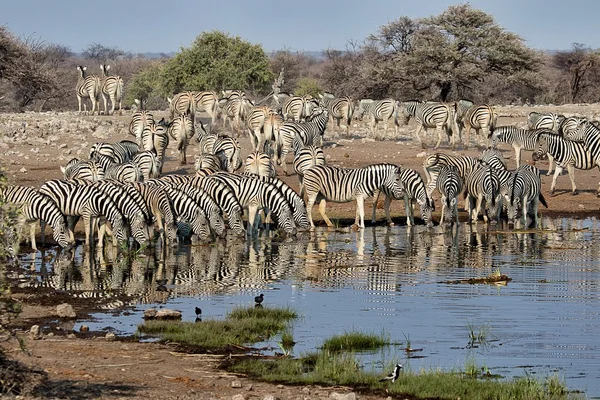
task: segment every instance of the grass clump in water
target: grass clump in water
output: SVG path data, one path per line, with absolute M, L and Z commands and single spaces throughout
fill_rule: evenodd
M 140 333 L 159 336 L 161 340 L 175 342 L 185 345 L 193 346 L 216 351 L 225 349 L 229 346 L 234 345 L 240 346 L 265 340 L 274 335 L 286 329 L 290 320 L 296 318 L 297 314 L 288 308 L 259 308 L 250 307 L 246 308 L 236 308 L 228 314 L 225 320 L 206 320 L 200 323 L 164 321 L 148 321 L 137 327 Z
M 356 331 L 352 331 L 339 335 L 335 335 L 323 342 L 322 349 L 326 351 L 336 352 L 345 351 L 359 351 L 376 349 L 391 344 L 389 336 L 384 334 L 364 333 Z

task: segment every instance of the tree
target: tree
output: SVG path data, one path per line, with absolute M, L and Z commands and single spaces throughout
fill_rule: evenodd
M 131 104 L 137 99 L 144 101 L 147 109 L 159 109 L 164 108 L 167 94 L 161 92 L 161 72 L 164 65 L 163 61 L 153 61 L 134 76 L 130 83 L 125 90 L 125 104 Z
M 583 89 L 591 83 L 586 80 L 588 74 L 597 63 L 598 59 L 598 54 L 594 52 L 589 48 L 582 44 L 574 42 L 572 51 L 558 52 L 554 55 L 553 60 L 554 65 L 567 77 L 568 86 L 568 91 L 570 94 L 570 101 L 575 101 L 578 97 Z
M 186 90 L 209 90 L 242 89 L 247 91 L 268 94 L 274 76 L 270 68 L 269 60 L 261 46 L 252 44 L 237 37 L 232 37 L 225 33 L 219 31 L 203 32 L 198 36 L 189 48 L 182 48 L 172 59 L 167 62 L 161 72 L 161 87 L 163 92 L 171 94 Z
M 92 43 L 81 53 L 84 58 L 95 60 L 101 63 L 107 62 L 110 60 L 115 60 L 119 57 L 126 56 L 126 53 L 117 47 L 109 47 L 96 43 Z

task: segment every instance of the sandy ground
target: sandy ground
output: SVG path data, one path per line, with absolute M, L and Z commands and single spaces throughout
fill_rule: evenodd
M 239 394 L 246 399 L 278 398 L 283 399 L 307 399 L 328 398 L 332 392 L 347 393 L 349 388 L 294 387 L 262 383 L 225 373 L 217 367 L 224 356 L 183 354 L 168 345 L 104 340 L 91 334 L 72 333 L 68 324 L 54 336 L 46 336 L 41 340 L 26 340 L 31 356 L 21 352 L 13 340 L 4 344 L 12 356 L 29 365 L 43 369 L 48 375 L 48 381 L 36 392 L 40 397 L 81 398 L 115 397 L 176 399 L 180 398 L 229 399 Z M 109 142 L 133 138 L 126 133 L 130 114 L 119 116 L 80 116 L 75 113 L 22 114 L 0 115 L 0 150 L 3 156 L 1 161 L 11 184 L 38 186 L 49 179 L 61 178 L 59 167 L 73 157 L 87 157 L 90 146 L 99 141 Z M 426 152 L 411 138 L 416 126 L 411 122 L 408 127 L 401 127 L 399 135 L 392 139 L 393 129 L 388 130 L 389 139 L 376 141 L 365 138 L 366 130 L 362 124 L 352 126 L 350 138 L 331 130 L 327 132 L 325 153 L 329 164 L 351 167 L 380 162 L 395 163 L 422 171 L 421 166 Z M 576 181 L 581 194 L 571 197 L 569 178 L 564 175 L 559 177 L 556 195 L 549 196 L 550 177 L 543 177 L 543 188 L 550 208 L 541 210 L 546 215 L 598 215 L 600 200 L 595 196 L 600 174 L 596 169 L 589 171 L 576 171 Z M 26 337 L 25 330 L 35 323 L 53 321 L 53 328 L 62 324 L 55 316 L 55 305 L 62 301 L 53 293 L 27 293 L 16 290 L 12 293 L 23 305 L 23 312 L 13 325 Z M 564 114 L 596 118 L 600 110 L 600 104 L 554 107 L 499 107 L 499 124 L 523 125 L 529 111 L 557 111 Z M 164 169 L 165 173 L 193 174 L 193 162 L 196 149 L 193 144 L 188 151 L 188 165 L 178 165 L 176 150 L 172 144 L 167 152 L 168 160 Z M 354 216 L 355 204 L 328 204 L 328 213 L 331 218 L 350 218 Z M 404 224 L 403 207 L 396 203 L 392 208 L 394 220 Z M 513 150 L 504 145 L 502 149 L 511 169 L 515 164 Z M 248 154 L 251 148 L 249 139 L 243 135 L 240 139 L 243 155 Z M 90 306 L 83 302 L 73 304 L 81 319 Z M 287 182 L 297 189 L 297 176 L 282 177 Z M 477 156 L 482 151 L 472 148 L 458 153 Z M 377 396 L 358 394 L 363 399 L 387 398 L 384 393 Z M 536 165 L 545 173 L 548 162 L 540 162 Z M 444 141 L 439 151 L 452 152 Z M 524 152 L 522 160 L 530 160 L 531 152 Z M 378 210 L 378 221 L 383 222 L 383 210 Z M 466 220 L 466 214 L 461 211 L 461 219 Z M 294 172 L 290 163 L 287 171 Z M 315 206 L 314 215 L 319 217 Z M 439 208 L 435 217 L 439 219 Z

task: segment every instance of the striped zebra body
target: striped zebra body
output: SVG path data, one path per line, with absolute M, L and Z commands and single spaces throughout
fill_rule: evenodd
M 531 130 L 519 129 L 513 126 L 500 126 L 495 128 L 492 134 L 492 147 L 496 147 L 498 142 L 506 143 L 511 145 L 515 151 L 516 165 L 517 169 L 520 166 L 521 154 L 522 149 L 531 151 L 535 150 L 539 134 L 548 130 L 536 129 Z M 550 171 L 552 168 L 552 162 L 551 164 Z
M 456 113 L 455 117 L 460 126 L 463 119 L 466 114 L 475 104 L 473 101 L 466 99 L 460 99 L 460 100 L 456 102 Z
M 139 168 L 135 162 L 131 161 L 116 163 L 110 157 L 100 154 L 99 154 L 94 157 L 103 170 L 104 179 L 111 179 L 123 182 L 134 182 L 141 181 L 144 179 L 142 171 Z
M 197 139 L 200 154 L 214 154 L 214 146 L 220 135 L 213 133 L 204 133 L 196 136 L 196 141 Z
M 86 240 L 86 245 L 91 246 L 93 236 L 93 232 L 91 223 L 93 218 L 103 216 L 110 222 L 115 233 L 115 237 L 118 242 L 126 242 L 128 238 L 123 217 L 113 200 L 108 196 L 92 186 L 61 180 L 51 180 L 40 186 L 40 193 L 44 194 L 51 198 L 65 216 L 83 217 L 85 226 Z M 74 226 L 69 226 L 71 239 L 74 239 Z
M 221 157 L 214 154 L 202 154 L 195 160 L 195 169 L 196 171 L 207 168 L 216 171 L 226 170 L 227 166 L 222 161 Z
M 304 194 L 303 177 L 306 170 L 316 165 L 326 165 L 326 159 L 322 147 L 316 146 L 307 146 L 302 148 L 295 152 L 293 166 L 299 180 L 299 189 L 301 198 Z
M 230 127 L 232 130 L 239 131 L 249 112 L 253 105 L 253 103 L 244 96 L 238 97 L 229 97 L 222 106 L 221 117 L 223 121 L 223 126 L 226 127 L 228 118 L 230 121 Z
M 484 150 L 479 160 L 489 165 L 498 170 L 507 170 L 506 162 L 501 152 L 494 148 L 489 148 Z
M 554 113 L 541 113 L 533 111 L 529 113 L 527 122 L 529 129 L 546 129 L 551 131 L 558 132 L 562 119 L 564 119 L 564 116 Z
M 172 205 L 176 220 L 178 225 L 181 222 L 189 224 L 192 233 L 197 235 L 201 241 L 207 241 L 210 237 L 210 228 L 204 212 L 200 206 L 189 196 L 185 193 L 174 188 L 170 185 L 164 185 L 165 181 L 155 180 L 151 180 L 144 184 L 155 186 L 165 191 Z
M 284 123 L 283 117 L 279 114 L 275 113 L 272 113 L 267 116 L 264 123 L 263 132 L 265 143 L 269 143 L 270 148 L 272 145 L 276 151 L 276 147 L 279 141 L 280 134 L 280 130 Z
M 129 185 L 138 191 L 146 204 L 146 206 L 152 215 L 158 226 L 161 239 L 164 244 L 177 245 L 177 228 L 175 220 L 175 212 L 168 196 L 164 189 L 158 186 L 139 182 L 130 182 Z
M 553 133 L 540 133 L 535 151 L 532 158 L 535 162 L 540 159 L 546 154 L 553 157 L 556 167 L 553 178 L 550 191 L 552 195 L 555 189 L 556 181 L 558 177 L 562 172 L 566 167 L 571 180 L 572 188 L 572 194 L 577 194 L 577 190 L 574 177 L 574 169 L 589 170 L 595 168 L 598 164 L 598 160 L 595 160 L 585 143 L 568 141 Z M 600 191 L 600 185 L 598 190 Z
M 428 102 L 423 103 L 418 101 L 407 101 L 400 104 L 404 118 L 404 125 L 408 124 L 410 117 L 414 117 L 418 127 L 415 135 L 419 143 L 424 147 L 426 146 L 419 135 L 422 129 L 425 131 L 425 138 L 426 140 L 428 128 L 435 128 L 438 138 L 435 147 L 436 150 L 441 143 L 443 130 L 445 132 L 452 147 L 455 147 L 456 136 L 460 134 L 453 117 L 454 109 L 447 104 L 442 103 Z
M 431 198 L 432 194 L 436 187 L 436 183 L 440 168 L 443 166 L 449 165 L 456 166 L 464 182 L 466 180 L 466 176 L 470 173 L 473 167 L 480 163 L 477 158 L 469 156 L 457 156 L 441 153 L 435 153 L 425 158 L 423 166 L 427 182 L 427 195 Z
M 259 179 L 270 184 L 275 185 L 284 196 L 291 208 L 294 220 L 296 226 L 303 229 L 310 226 L 307 215 L 306 205 L 302 197 L 293 189 L 282 180 L 275 177 L 268 178 L 266 177 L 260 177 L 256 178 Z
M 193 92 L 189 91 L 179 93 L 175 94 L 172 99 L 168 98 L 167 99 L 169 103 L 169 117 L 172 121 L 176 115 L 185 114 L 190 114 L 193 121 L 195 119 L 196 105 L 196 100 Z
M 496 170 L 490 166 L 479 162 L 465 178 L 465 182 L 468 211 L 471 222 L 477 222 L 478 216 L 484 205 L 485 209 L 483 216 L 485 222 L 497 223 L 501 204 L 500 191 L 500 183 Z
M 180 164 L 184 166 L 187 162 L 186 150 L 190 140 L 191 140 L 195 133 L 193 117 L 189 114 L 180 114 L 172 120 L 168 126 L 167 131 L 171 138 L 177 142 L 177 147 L 179 154 Z
M 119 111 L 122 111 L 122 101 L 124 94 L 124 84 L 123 79 L 119 76 L 109 76 L 110 65 L 101 64 L 100 66 L 102 73 L 102 78 L 101 93 L 104 104 L 104 110 L 105 114 L 108 114 L 107 105 L 107 95 L 111 102 L 111 110 L 110 115 L 114 114 L 116 104 L 118 103 Z
M 442 209 L 440 223 L 446 223 L 451 225 L 455 222 L 457 226 L 459 222 L 458 215 L 458 197 L 463 189 L 463 180 L 458 169 L 454 166 L 448 165 L 440 168 L 440 170 L 437 181 L 437 188 L 441 196 Z
M 257 212 L 261 209 L 266 210 L 265 214 L 270 214 L 276 218 L 280 227 L 288 234 L 295 235 L 296 231 L 291 208 L 286 199 L 276 186 L 251 177 L 224 172 L 220 172 L 205 178 L 220 180 L 229 185 L 232 189 L 242 207 L 248 208 L 248 224 L 247 233 L 253 233 L 257 232 L 257 227 L 255 224 Z
M 43 239 L 45 225 L 48 224 L 52 227 L 54 240 L 63 248 L 70 248 L 75 244 L 70 238 L 66 223 L 65 217 L 55 203 L 48 197 L 42 194 L 33 188 L 22 186 L 8 186 L 0 189 L 0 197 L 5 202 L 20 206 L 20 212 L 24 215 L 26 222 L 30 224 L 30 237 L 31 247 L 37 251 L 35 236 L 36 222 L 40 221 L 42 237 Z
M 142 133 L 145 127 L 151 125 L 155 125 L 153 114 L 148 111 L 142 110 L 133 113 L 131 120 L 129 124 L 129 133 L 134 136 L 139 147 L 143 147 L 142 138 Z
M 480 146 L 482 145 L 480 138 L 483 137 L 485 146 L 486 146 L 490 135 L 494 128 L 497 117 L 492 107 L 486 104 L 474 105 L 467 111 L 461 121 L 466 131 L 466 145 L 470 146 L 470 135 L 471 129 L 474 129 L 478 137 L 477 141 Z
M 583 138 L 583 144 L 590 154 L 596 165 L 600 166 L 600 127 L 594 123 L 585 121 L 587 122 L 580 123 L 577 132 L 577 136 Z M 600 185 L 597 192 L 597 196 L 600 196 Z
M 387 135 L 388 123 L 391 118 L 395 127 L 395 134 L 398 135 L 398 127 L 399 127 L 397 119 L 398 107 L 397 102 L 393 99 L 389 98 L 389 99 L 378 100 L 364 99 L 360 100 L 357 112 L 357 119 L 362 120 L 366 114 L 369 118 L 369 122 L 370 132 L 373 137 L 375 137 L 375 131 L 378 123 L 382 120 L 384 127 L 384 137 Z
M 74 158 L 69 161 L 65 167 L 60 167 L 62 173 L 65 180 L 79 180 L 96 181 L 104 179 L 104 170 L 96 161 L 88 161 Z
M 232 188 L 226 183 L 213 177 L 214 173 L 196 180 L 196 185 L 202 185 L 202 186 L 219 206 L 223 214 L 227 217 L 228 225 L 236 235 L 241 236 L 245 235 L 244 223 L 242 217 L 243 213 L 243 209 Z
M 221 160 L 222 165 L 225 166 L 228 172 L 233 172 L 239 169 L 243 164 L 241 156 L 241 148 L 239 142 L 231 137 L 225 136 L 223 137 L 218 137 L 214 144 L 213 150 L 213 154 L 217 155 Z
M 364 228 L 364 199 L 374 195 L 375 191 L 387 188 L 388 192 L 394 196 L 399 198 L 404 194 L 399 182 L 400 167 L 390 164 L 376 164 L 362 168 L 350 169 L 328 166 L 315 166 L 306 171 L 304 177 L 304 184 L 308 199 L 307 204 L 307 213 L 311 228 L 315 228 L 312 218 L 312 207 L 316 201 L 320 200 L 319 211 L 328 226 L 334 226 L 325 213 L 326 201 L 341 202 L 349 202 L 356 199 L 357 204 L 356 223 L 360 228 Z
M 254 151 L 248 155 L 245 162 L 244 174 L 255 174 L 259 176 L 272 177 L 276 177 L 276 171 L 275 166 L 269 155 L 260 151 Z
M 421 211 L 421 217 L 428 228 L 433 225 L 431 217 L 434 205 L 427 194 L 425 184 L 422 178 L 418 172 L 412 169 L 399 167 L 399 176 L 398 183 L 402 191 L 395 194 L 390 191 L 387 187 L 382 187 L 381 192 L 386 196 L 384 206 L 387 222 L 390 227 L 394 225 L 390 215 L 390 206 L 393 199 L 399 200 L 404 199 L 406 217 L 406 222 L 408 226 L 414 226 L 413 199 L 419 204 Z M 375 223 L 376 213 L 376 207 L 379 196 L 378 192 L 374 197 L 372 212 L 372 222 Z M 397 195 L 401 192 L 401 196 Z
M 208 113 L 211 118 L 211 126 L 214 126 L 217 117 L 218 109 L 218 103 L 219 99 L 217 93 L 213 91 L 197 91 L 193 93 L 195 101 L 195 109 L 199 111 L 203 110 Z
M 99 114 L 99 98 L 101 91 L 101 85 L 100 78 L 96 75 L 86 75 L 87 66 L 77 66 L 80 75 L 77 82 L 76 91 L 78 102 L 78 110 L 80 114 L 81 112 L 82 99 L 90 98 L 92 105 L 92 116 L 96 110 Z M 85 111 L 87 112 L 87 105 L 84 104 Z
M 169 143 L 169 137 L 166 126 L 165 128 L 160 122 L 153 125 L 149 125 L 145 127 L 142 133 L 142 150 L 155 151 L 159 168 L 159 174 L 161 174 L 164 163 L 166 149 Z
M 319 106 L 314 111 L 309 121 L 303 122 L 288 122 L 284 123 L 279 130 L 279 139 L 276 146 L 276 150 L 274 160 L 277 164 L 283 166 L 284 173 L 287 175 L 287 170 L 286 157 L 288 153 L 310 145 L 322 147 L 323 143 L 323 137 L 328 120 L 328 112 Z
M 529 212 L 532 215 L 535 226 L 537 227 L 539 222 L 538 211 L 538 207 L 540 202 L 547 208 L 547 204 L 541 192 L 541 173 L 536 167 L 529 165 L 523 165 L 517 169 L 514 176 L 508 209 L 508 213 L 509 223 L 513 224 L 516 219 L 519 212 L 521 213 L 521 220 L 524 227 L 527 222 L 527 216 Z
M 134 155 L 131 161 L 136 165 L 140 172 L 143 179 L 139 179 L 141 181 L 160 177 L 160 163 L 158 159 L 154 150 L 144 150 Z
M 126 187 L 117 181 L 110 181 L 105 180 L 90 184 L 112 199 L 122 215 L 124 216 L 128 223 L 131 236 L 142 246 L 148 244 L 150 239 L 149 226 L 150 219 L 145 204 L 140 204 L 141 196 L 132 197 Z M 99 232 L 99 242 L 102 243 L 104 234 L 106 229 L 106 225 L 101 225 Z
M 254 106 L 250 111 L 246 120 L 246 124 L 249 130 L 253 150 L 262 150 L 265 143 L 275 140 L 273 134 L 271 129 L 268 139 L 265 130 L 265 123 L 271 114 L 276 112 L 268 106 Z
M 347 97 L 335 98 L 328 100 L 325 105 L 327 108 L 333 126 L 334 119 L 337 127 L 337 131 L 341 129 L 340 125 L 342 120 L 346 125 L 346 136 L 350 136 L 350 129 L 351 123 L 354 113 L 354 106 L 353 102 L 351 98 L 346 96 Z
M 121 163 L 129 161 L 132 159 L 134 155 L 138 153 L 140 149 L 137 143 L 128 140 L 124 140 L 120 142 L 114 143 L 96 142 L 90 149 L 89 158 L 94 161 L 97 155 L 103 155 L 109 157 L 115 163 Z
M 284 121 L 292 121 L 299 122 L 303 120 L 308 114 L 306 105 L 307 101 L 307 97 L 303 96 L 293 96 L 286 100 L 282 107 L 282 113 Z
M 583 132 L 585 130 L 580 128 L 588 122 L 585 118 L 571 117 L 563 119 L 559 127 L 558 133 L 564 138 L 568 140 L 582 142 L 584 141 L 584 137 Z

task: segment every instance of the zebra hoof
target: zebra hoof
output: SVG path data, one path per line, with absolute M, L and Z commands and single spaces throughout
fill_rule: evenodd
M 395 225 L 395 223 L 391 222 L 387 225 L 390 227 L 394 227 Z
M 578 195 L 578 190 L 575 190 L 571 192 L 572 197 L 573 196 Z

